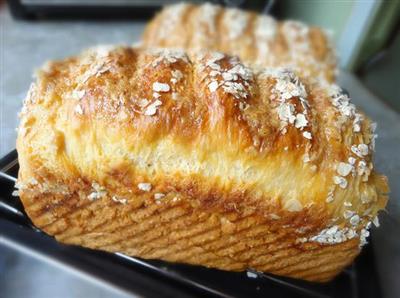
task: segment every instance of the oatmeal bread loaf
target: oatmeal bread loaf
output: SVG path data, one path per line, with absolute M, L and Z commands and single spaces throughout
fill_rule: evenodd
M 376 128 L 366 116 L 358 111 L 337 85 L 319 84 L 299 78 L 289 70 L 276 68 L 253 69 L 242 64 L 238 58 L 216 52 L 196 51 L 186 53 L 174 50 L 140 49 L 125 47 L 98 47 L 71 58 L 47 63 L 39 72 L 29 91 L 22 110 L 17 142 L 20 167 L 17 188 L 27 213 L 35 225 L 61 242 L 144 258 L 187 263 L 234 271 L 251 269 L 313 281 L 329 281 L 355 258 L 366 241 L 371 222 L 377 222 L 377 212 L 386 206 L 388 188 L 386 178 L 374 171 L 372 161 Z
M 239 56 L 242 60 L 255 66 L 260 65 L 264 67 L 291 67 L 300 75 L 320 79 L 325 79 L 333 83 L 337 72 L 336 65 L 336 56 L 328 35 L 318 27 L 310 27 L 300 22 L 294 21 L 278 21 L 270 16 L 233 8 L 226 8 L 208 3 L 200 5 L 181 3 L 167 6 L 147 25 L 143 38 L 143 45 L 147 47 L 157 47 L 195 49 L 206 49 L 219 51 Z

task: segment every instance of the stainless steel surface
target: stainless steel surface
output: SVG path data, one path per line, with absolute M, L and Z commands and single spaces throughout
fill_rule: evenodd
M 34 254 L 24 249 L 3 241 L 0 236 L 0 252 L 1 256 L 0 261 L 0 279 L 1 297 L 8 298 L 32 298 L 55 297 L 59 298 L 80 297 L 93 297 L 104 298 L 108 297 L 123 298 L 133 297 L 132 296 L 100 283 L 96 279 L 92 279 L 88 276 L 56 263 L 49 263 L 47 259 Z
M 54 59 L 74 54 L 86 47 L 101 43 L 131 43 L 140 37 L 144 24 L 139 22 L 92 22 L 88 23 L 78 22 L 15 22 L 3 5 L 0 10 L 0 119 L 1 123 L 0 136 L 0 157 L 15 147 L 17 113 L 31 81 L 32 70 L 50 58 Z M 388 175 L 391 189 L 391 197 L 386 214 L 381 215 L 381 228 L 374 231 L 374 243 L 378 266 L 385 296 L 391 298 L 400 297 L 400 285 L 398 278 L 400 271 L 400 240 L 398 233 L 400 226 L 400 185 L 398 181 L 400 177 L 400 116 L 363 87 L 357 78 L 347 72 L 340 75 L 340 84 L 349 91 L 353 101 L 378 123 L 378 133 L 376 163 L 377 169 Z M 7 289 L 5 297 L 117 297 L 116 293 L 106 292 L 69 274 L 19 253 L 0 246 L 1 277 L 0 289 Z

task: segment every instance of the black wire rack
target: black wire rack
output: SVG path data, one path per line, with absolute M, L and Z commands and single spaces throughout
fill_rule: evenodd
M 117 0 L 64 0 L 60 1 L 50 0 L 7 0 L 12 16 L 17 19 L 40 20 L 51 19 L 55 20 L 62 19 L 82 19 L 87 20 L 92 19 L 96 20 L 113 19 L 142 19 L 150 17 L 163 6 L 177 2 L 184 2 L 183 0 Z M 206 2 L 210 2 L 231 7 L 237 7 L 259 11 L 265 13 L 270 13 L 275 3 L 275 0 L 190 0 L 185 2 L 190 2 L 200 4 Z
M 52 238 L 35 227 L 28 218 L 19 199 L 12 196 L 18 171 L 18 163 L 17 154 L 15 150 L 0 160 L 0 239 L 5 243 L 31 253 L 49 261 L 56 262 L 98 281 L 109 287 L 116 288 L 126 292 L 147 297 L 277 297 L 359 298 L 381 297 L 381 292 L 373 256 L 372 245 L 368 245 L 352 265 L 344 271 L 331 282 L 322 284 L 313 283 L 270 275 L 257 273 L 257 278 L 249 277 L 246 272 L 229 272 L 197 266 L 170 263 L 136 258 L 117 253 L 108 253 L 59 243 Z

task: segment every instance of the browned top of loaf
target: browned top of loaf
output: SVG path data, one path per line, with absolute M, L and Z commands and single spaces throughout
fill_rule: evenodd
M 333 82 L 336 75 L 336 56 L 330 40 L 326 33 L 318 27 L 308 26 L 298 21 L 277 21 L 270 16 L 233 8 L 226 8 L 208 3 L 200 5 L 181 3 L 165 7 L 148 25 L 143 36 L 144 45 L 150 47 L 158 47 L 194 49 L 202 48 L 237 55 L 243 60 L 256 65 L 267 66 L 289 66 L 295 69 L 299 74 L 316 78 L 323 78 Z
M 73 184 L 81 179 L 106 188 L 118 196 L 127 190 L 138 192 L 150 186 L 155 193 L 164 193 L 172 189 L 193 199 L 199 208 L 232 208 L 240 212 L 246 212 L 246 208 L 253 208 L 266 216 L 296 216 L 299 221 L 314 221 L 323 227 L 335 226 L 360 230 L 385 206 L 387 187 L 385 178 L 374 171 L 371 156 L 374 146 L 374 125 L 350 103 L 350 99 L 335 85 L 310 83 L 283 69 L 252 69 L 245 66 L 236 58 L 216 52 L 197 52 L 189 53 L 167 50 L 141 50 L 125 47 L 99 47 L 87 51 L 79 56 L 49 63 L 39 71 L 37 80 L 31 87 L 22 112 L 17 144 L 21 165 L 20 183 L 26 186 L 30 183 L 24 172 L 29 164 L 33 173 L 46 169 L 55 184 L 57 179 Z

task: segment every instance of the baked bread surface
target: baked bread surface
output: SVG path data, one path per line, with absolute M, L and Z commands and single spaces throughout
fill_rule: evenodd
M 328 281 L 353 260 L 366 240 L 369 226 L 386 203 L 387 183 L 385 177 L 374 172 L 371 156 L 374 144 L 374 124 L 351 104 L 348 97 L 335 85 L 310 83 L 286 69 L 252 69 L 243 65 L 238 58 L 216 52 L 194 51 L 187 54 L 181 51 L 154 49 L 146 50 L 124 47 L 96 47 L 76 57 L 48 63 L 38 72 L 36 82 L 32 84 L 22 110 L 17 142 L 20 167 L 17 188 L 27 213 L 35 225 L 61 242 L 151 259 L 181 262 L 237 271 L 250 269 L 314 281 Z
M 147 25 L 143 37 L 143 44 L 147 47 L 157 47 L 195 49 L 206 49 L 219 51 L 238 56 L 247 63 L 264 67 L 292 67 L 299 75 L 313 78 L 324 79 L 333 82 L 336 76 L 336 55 L 328 33 L 317 27 L 309 26 L 297 21 L 278 21 L 270 16 L 233 8 L 225 8 L 221 6 L 208 3 L 200 5 L 181 3 L 167 6 Z

